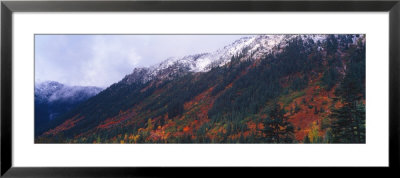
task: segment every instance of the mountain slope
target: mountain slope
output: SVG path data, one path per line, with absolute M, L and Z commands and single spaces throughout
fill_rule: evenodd
M 84 142 L 109 143 L 216 143 L 311 142 L 327 142 L 340 141 L 335 120 L 332 115 L 349 103 L 342 101 L 346 94 L 342 92 L 348 88 L 347 78 L 356 84 L 353 88 L 361 88 L 354 95 L 361 96 L 351 101 L 365 104 L 365 37 L 358 35 L 260 35 L 241 39 L 230 45 L 213 53 L 193 55 L 180 58 L 171 58 L 153 67 L 136 69 L 120 81 L 71 111 L 53 121 L 51 129 L 35 139 L 35 143 L 56 142 L 80 143 Z M 363 142 L 358 132 L 358 141 Z
M 235 55 L 241 54 L 245 58 L 259 59 L 270 53 L 279 53 L 280 49 L 286 46 L 288 41 L 295 37 L 306 38 L 314 43 L 320 41 L 322 42 L 327 35 L 310 35 L 306 37 L 299 35 L 258 35 L 251 37 L 244 37 L 212 53 L 205 53 L 185 56 L 180 58 L 178 57 L 171 57 L 160 63 L 147 68 L 135 68 L 133 72 L 125 77 L 125 80 L 128 84 L 139 80 L 143 83 L 156 79 L 172 79 L 177 76 L 184 75 L 190 72 L 207 72 L 215 67 L 226 65 L 231 59 Z
M 39 135 L 46 129 L 46 125 L 52 120 L 62 114 L 70 110 L 77 105 L 102 91 L 102 89 L 97 87 L 68 86 L 54 81 L 48 81 L 44 82 L 35 84 L 35 122 L 35 135 Z

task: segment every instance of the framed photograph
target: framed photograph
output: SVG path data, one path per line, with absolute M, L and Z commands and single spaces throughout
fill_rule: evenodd
M 262 173 L 267 168 L 329 167 L 364 168 L 361 172 L 368 174 L 372 171 L 393 171 L 399 167 L 398 143 L 399 59 L 400 1 L 157 1 L 1 1 L 1 176 L 12 177 L 74 176 L 85 177 L 168 176 L 195 171 L 201 173 L 205 168 L 234 173 L 238 167 L 256 168 L 251 173 Z

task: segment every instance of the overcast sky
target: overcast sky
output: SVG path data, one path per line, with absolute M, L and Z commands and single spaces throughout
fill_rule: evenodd
M 124 76 L 132 72 L 135 67 L 146 67 L 160 62 L 169 57 L 176 57 L 194 54 L 214 51 L 227 45 L 244 36 L 245 35 L 35 35 L 35 80 L 38 82 L 51 80 L 60 82 L 69 85 L 93 86 L 106 87 L 121 80 Z

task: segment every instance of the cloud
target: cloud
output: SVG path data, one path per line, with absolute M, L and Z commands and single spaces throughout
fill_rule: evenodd
M 247 35 L 35 35 L 35 81 L 42 81 L 51 80 L 70 85 L 107 87 L 112 84 L 119 81 L 126 75 L 132 72 L 135 67 L 146 67 L 160 62 L 169 57 L 176 57 L 207 52 L 211 52 L 223 47 L 242 37 Z
M 107 86 L 117 81 L 121 80 L 124 75 L 130 73 L 134 68 L 140 61 L 143 58 L 136 53 L 136 47 L 127 39 L 121 38 L 117 38 L 110 36 L 94 36 L 92 40 L 90 49 L 91 53 L 91 58 L 83 62 L 85 64 L 81 66 L 81 71 L 84 71 L 80 85 L 89 85 L 94 84 L 97 86 Z
M 142 58 L 136 52 L 136 48 L 130 40 L 126 38 L 119 38 L 118 36 L 96 35 L 41 35 L 35 39 L 35 81 L 40 81 L 53 80 L 70 85 L 93 86 L 106 87 L 122 79 L 123 76 L 131 72 Z

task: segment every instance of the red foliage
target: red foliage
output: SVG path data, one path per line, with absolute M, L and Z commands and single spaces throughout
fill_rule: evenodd
M 67 120 L 60 125 L 53 129 L 51 129 L 43 134 L 44 135 L 56 135 L 56 134 L 66 130 L 68 130 L 75 126 L 75 124 L 84 118 L 85 117 L 79 117 L 79 119 L 77 114 L 76 116 L 72 117 L 72 118 Z
M 302 141 L 307 134 L 311 129 L 313 121 L 320 124 L 324 117 L 328 117 L 331 112 L 329 106 L 335 104 L 335 107 L 340 107 L 341 103 L 333 103 L 333 98 L 335 97 L 334 93 L 334 89 L 330 91 L 326 91 L 319 86 L 314 83 L 318 80 L 312 80 L 309 85 L 309 87 L 305 89 L 305 95 L 297 98 L 292 101 L 289 105 L 284 108 L 288 111 L 295 109 L 295 102 L 300 109 L 298 112 L 288 113 L 285 115 L 289 117 L 289 120 L 293 125 L 295 129 L 295 136 L 298 141 Z M 307 101 L 304 105 L 303 100 Z M 322 136 L 325 133 L 321 133 Z M 322 107 L 322 112 L 320 112 Z M 317 110 L 317 112 L 314 111 Z
M 97 128 L 102 129 L 104 129 L 109 128 L 122 122 L 137 115 L 136 110 L 134 107 L 133 109 L 132 109 L 125 111 L 120 111 L 119 115 L 115 116 L 116 117 L 109 118 L 102 122 L 102 124 L 98 125 Z

